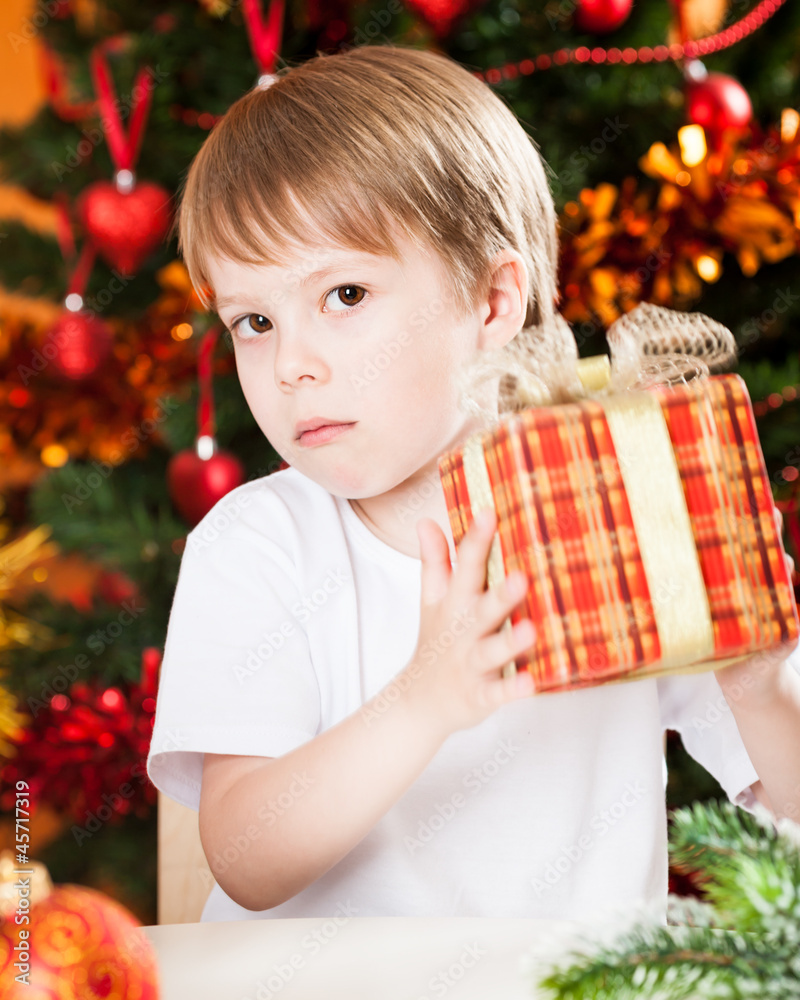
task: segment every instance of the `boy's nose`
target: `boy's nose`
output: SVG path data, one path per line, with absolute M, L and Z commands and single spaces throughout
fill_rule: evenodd
M 304 334 L 296 335 L 290 332 L 278 337 L 274 360 L 276 385 L 294 385 L 303 380 L 326 380 L 330 375 L 330 364 L 313 345 L 313 338 Z

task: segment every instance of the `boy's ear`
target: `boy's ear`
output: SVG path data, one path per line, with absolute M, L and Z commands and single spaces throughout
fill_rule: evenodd
M 481 324 L 478 343 L 479 349 L 489 351 L 500 348 L 513 338 L 524 326 L 527 311 L 528 293 L 528 278 L 527 267 L 521 254 L 514 249 L 506 248 L 495 255 L 492 264 L 493 268 L 488 296 L 481 304 L 480 310 Z

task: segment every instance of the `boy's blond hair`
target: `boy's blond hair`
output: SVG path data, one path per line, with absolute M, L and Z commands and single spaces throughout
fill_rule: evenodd
M 489 292 L 490 262 L 496 252 L 509 246 L 523 255 L 529 270 L 529 292 L 525 327 L 545 322 L 553 315 L 557 298 L 557 223 L 542 157 L 510 109 L 489 88 L 451 58 L 432 52 L 390 45 L 359 47 L 331 56 L 320 54 L 299 66 L 282 68 L 270 86 L 257 86 L 237 100 L 215 126 L 188 170 L 176 224 L 179 246 L 193 284 L 207 308 L 215 302 L 208 275 L 208 257 L 217 255 L 245 264 L 284 265 L 281 247 L 306 247 L 324 239 L 353 250 L 401 259 L 393 235 L 396 223 L 421 251 L 436 250 L 449 273 L 456 311 L 462 318 Z

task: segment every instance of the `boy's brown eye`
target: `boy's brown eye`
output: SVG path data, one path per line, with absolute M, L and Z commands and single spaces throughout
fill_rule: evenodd
M 266 317 L 256 314 L 251 314 L 247 317 L 248 321 L 248 324 L 253 331 L 259 333 L 267 332 L 267 327 L 270 322 Z
M 364 290 L 359 286 L 342 285 L 337 291 L 340 293 L 340 299 L 344 304 L 351 305 L 358 304 L 364 296 Z M 345 293 L 344 297 L 342 296 L 341 292 Z M 355 298 L 355 302 L 351 300 Z

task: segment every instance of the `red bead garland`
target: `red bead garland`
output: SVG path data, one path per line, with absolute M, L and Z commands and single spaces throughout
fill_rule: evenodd
M 505 79 L 512 79 L 517 72 L 526 75 L 570 62 L 600 64 L 607 61 L 613 63 L 621 61 L 627 64 L 694 58 L 724 50 L 747 37 L 760 28 L 787 0 L 762 0 L 759 4 L 739 21 L 722 31 L 698 40 L 690 40 L 683 44 L 662 45 L 620 49 L 596 47 L 590 50 L 585 45 L 574 49 L 564 48 L 550 54 L 544 54 L 502 67 L 472 72 L 475 77 L 489 84 L 498 83 Z
M 724 50 L 743 40 L 757 30 L 784 4 L 787 0 L 762 0 L 759 4 L 739 21 L 722 31 L 698 40 L 690 40 L 685 43 L 662 44 L 654 46 L 611 48 L 580 46 L 574 49 L 562 48 L 550 53 L 544 53 L 483 71 L 473 71 L 474 77 L 492 85 L 569 63 L 614 64 L 622 63 L 626 64 L 673 61 L 695 58 Z M 186 125 L 199 127 L 210 131 L 223 116 L 194 110 L 174 103 L 170 108 L 170 116 Z

